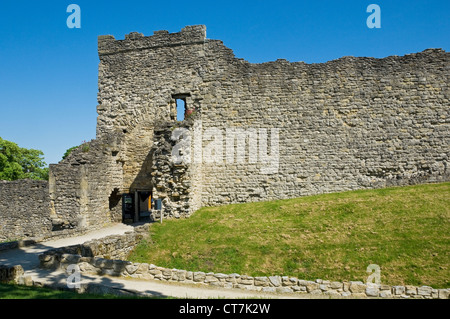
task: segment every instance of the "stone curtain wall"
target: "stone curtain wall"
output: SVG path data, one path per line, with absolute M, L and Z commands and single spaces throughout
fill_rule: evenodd
M 27 180 L 19 180 L 15 181 L 0 181 L 0 242 L 7 241 L 18 240 L 31 237 L 40 238 L 48 237 L 51 232 L 52 226 L 50 217 L 48 183 L 47 181 Z
M 449 54 L 439 50 L 430 50 L 402 57 L 390 57 L 383 59 L 345 57 L 341 59 L 322 64 L 289 63 L 283 60 L 255 65 L 237 60 L 230 56 L 217 57 L 213 70 L 203 80 L 221 84 L 210 87 L 203 100 L 202 119 L 203 130 L 209 127 L 219 127 L 223 135 L 228 127 L 261 128 L 279 128 L 279 168 L 276 174 L 260 174 L 263 164 L 259 161 L 253 165 L 222 162 L 216 165 L 203 165 L 203 205 L 210 205 L 266 199 L 288 198 L 312 194 L 424 182 L 449 180 L 450 128 L 449 122 L 450 108 L 448 80 Z M 220 43 L 209 42 L 210 52 L 224 51 Z
M 450 127 L 449 122 L 449 53 L 436 48 L 400 57 L 394 56 L 381 59 L 346 57 L 325 63 L 311 64 L 281 60 L 259 64 L 252 64 L 237 58 L 221 41 L 207 39 L 205 26 L 189 26 L 177 33 L 158 31 L 148 38 L 136 32 L 127 35 L 124 40 L 116 40 L 111 36 L 99 36 L 99 97 L 97 135 L 104 136 L 117 129 L 125 133 L 122 151 L 124 155 L 124 189 L 141 187 L 152 188 L 151 148 L 154 141 L 153 130 L 157 123 L 176 122 L 176 98 L 182 96 L 186 101 L 186 107 L 198 114 L 203 134 L 212 129 L 221 134 L 223 142 L 222 160 L 211 164 L 204 161 L 193 170 L 190 198 L 201 206 L 294 197 L 320 193 L 449 180 Z M 244 163 L 226 159 L 226 130 L 237 128 L 248 130 L 279 129 L 279 162 L 276 172 L 261 173 L 266 164 L 259 156 L 255 162 L 250 162 L 247 145 Z M 203 136 L 201 151 L 207 149 L 214 140 Z M 270 151 L 270 133 L 266 142 Z

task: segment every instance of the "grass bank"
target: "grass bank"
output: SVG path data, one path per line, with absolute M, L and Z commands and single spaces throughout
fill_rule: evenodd
M 162 224 L 156 223 L 150 226 L 151 242 L 142 242 L 131 254 L 128 259 L 132 261 L 152 263 L 159 266 L 196 271 L 246 274 L 251 276 L 286 275 L 308 280 L 320 279 L 341 281 L 348 280 L 367 280 L 366 268 L 370 263 L 381 266 L 381 282 L 385 284 L 429 285 L 435 288 L 450 288 L 449 254 L 450 240 L 450 182 L 373 190 L 365 190 L 319 195 L 293 199 L 202 208 L 187 220 L 167 220 Z

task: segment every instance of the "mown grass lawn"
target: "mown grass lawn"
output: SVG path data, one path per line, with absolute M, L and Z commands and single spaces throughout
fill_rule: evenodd
M 166 220 L 161 224 L 155 223 L 150 226 L 151 240 L 142 242 L 131 254 L 128 259 L 132 261 L 152 263 L 159 266 L 196 271 L 246 274 L 251 276 L 286 275 L 308 280 L 319 279 L 341 281 L 360 280 L 365 282 L 369 274 L 365 271 L 370 263 L 381 266 L 381 283 L 395 285 L 427 285 L 437 288 L 450 288 L 449 252 L 450 244 L 450 182 L 373 190 L 366 190 L 320 195 L 293 199 L 202 208 L 187 219 L 177 220 Z

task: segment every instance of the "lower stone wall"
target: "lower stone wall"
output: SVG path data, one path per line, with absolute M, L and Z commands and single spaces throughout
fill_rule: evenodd
M 26 180 L 6 181 L 0 180 L 0 242 L 18 240 L 26 238 L 42 238 L 50 236 L 52 228 L 50 213 L 49 187 L 47 181 L 24 179 Z
M 113 235 L 98 239 L 88 241 L 82 244 L 74 245 L 53 249 L 40 256 L 40 258 L 44 258 L 47 261 L 42 263 L 42 259 L 41 260 L 41 265 L 45 265 L 44 268 L 51 268 L 52 263 L 58 264 L 60 263 L 64 263 L 64 259 L 61 260 L 61 256 L 69 255 L 87 257 L 92 257 L 108 259 L 125 259 L 132 250 L 148 233 L 149 224 L 143 224 L 145 225 L 135 227 L 133 231 L 129 231 L 122 235 Z

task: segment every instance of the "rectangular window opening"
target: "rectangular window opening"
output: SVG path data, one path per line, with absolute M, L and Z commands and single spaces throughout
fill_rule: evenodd
M 177 117 L 177 121 L 182 121 L 185 119 L 186 111 L 186 103 L 185 99 L 177 98 L 176 101 Z

